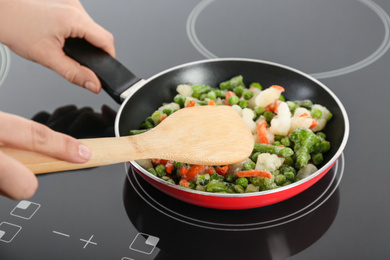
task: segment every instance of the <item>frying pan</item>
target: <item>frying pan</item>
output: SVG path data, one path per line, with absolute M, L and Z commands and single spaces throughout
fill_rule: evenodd
M 146 80 L 137 77 L 115 59 L 103 51 L 80 39 L 68 39 L 63 47 L 66 54 L 94 71 L 101 81 L 103 89 L 121 105 L 115 121 L 115 132 L 117 136 L 129 135 L 129 130 L 138 129 L 142 122 L 156 110 L 162 103 L 171 102 L 176 94 L 177 85 L 185 83 L 206 84 L 214 87 L 236 75 L 242 75 L 246 84 L 253 82 L 260 82 L 261 86 L 282 85 L 285 89 L 284 95 L 287 100 L 302 100 L 307 99 L 327 107 L 333 114 L 332 120 L 328 122 L 324 132 L 331 144 L 330 150 L 325 154 L 323 163 L 318 167 L 318 171 L 304 179 L 283 187 L 271 190 L 251 193 L 229 194 L 219 194 L 193 190 L 169 183 L 149 173 L 134 161 L 129 162 L 137 173 L 149 183 L 161 191 L 177 199 L 199 206 L 221 209 L 245 209 L 266 206 L 286 200 L 300 193 L 310 187 L 323 177 L 336 162 L 346 145 L 349 133 L 349 123 L 347 113 L 341 102 L 331 90 L 314 78 L 298 70 L 276 63 L 252 59 L 230 58 L 213 59 L 196 61 L 171 68 L 157 74 Z

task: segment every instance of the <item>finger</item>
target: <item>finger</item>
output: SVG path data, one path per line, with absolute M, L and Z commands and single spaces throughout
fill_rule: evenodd
M 24 166 L 14 159 L 4 154 L 0 150 L 0 195 L 6 196 L 12 199 L 18 200 L 27 199 L 33 196 L 38 186 L 38 181 L 34 174 Z
M 33 151 L 51 156 L 63 160 L 75 163 L 83 163 L 89 160 L 91 156 L 91 151 L 78 140 L 67 135 L 56 132 L 41 124 L 13 115 L 2 112 L 0 112 L 0 141 L 3 145 L 15 148 Z
M 60 49 L 54 46 L 50 46 L 45 48 L 45 52 L 40 52 L 36 61 L 41 64 L 49 68 L 57 73 L 63 77 L 70 82 L 77 85 L 85 88 L 89 90 L 94 93 L 99 93 L 101 90 L 101 82 L 93 71 L 86 67 L 81 65 L 76 61 L 69 57 Z

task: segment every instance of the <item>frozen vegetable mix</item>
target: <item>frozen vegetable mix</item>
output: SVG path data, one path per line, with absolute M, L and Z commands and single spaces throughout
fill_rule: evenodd
M 154 127 L 177 110 L 193 106 L 231 106 L 242 118 L 252 133 L 255 143 L 251 156 L 242 162 L 231 165 L 218 165 L 212 166 L 192 165 L 155 158 L 148 160 L 144 160 L 139 164 L 152 174 L 174 185 L 179 185 L 186 188 L 207 192 L 220 193 L 239 193 L 256 192 L 278 188 L 295 182 L 304 178 L 317 171 L 317 166 L 323 162 L 324 155 L 330 148 L 330 143 L 322 131 L 332 116 L 331 111 L 323 105 L 314 103 L 310 100 L 286 100 L 283 95 L 285 88 L 276 84 L 265 88 L 258 82 L 251 82 L 246 84 L 242 76 L 238 75 L 215 86 L 210 86 L 203 84 L 194 84 L 184 83 L 177 86 L 177 95 L 169 102 L 163 104 L 143 122 L 139 129 L 131 130 L 129 134 L 136 134 L 144 132 Z

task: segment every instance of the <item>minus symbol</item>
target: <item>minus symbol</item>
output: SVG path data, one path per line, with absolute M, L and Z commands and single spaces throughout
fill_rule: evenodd
M 68 237 L 70 237 L 70 235 L 56 231 L 53 231 L 53 233 L 63 236 Z

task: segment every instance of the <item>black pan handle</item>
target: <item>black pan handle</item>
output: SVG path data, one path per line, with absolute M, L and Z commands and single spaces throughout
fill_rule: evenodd
M 141 79 L 137 77 L 117 60 L 101 49 L 94 46 L 83 39 L 79 38 L 67 38 L 63 50 L 70 57 L 77 61 L 81 64 L 91 69 L 98 77 L 101 82 L 103 88 L 116 102 L 121 103 L 122 101 L 121 94 Z

